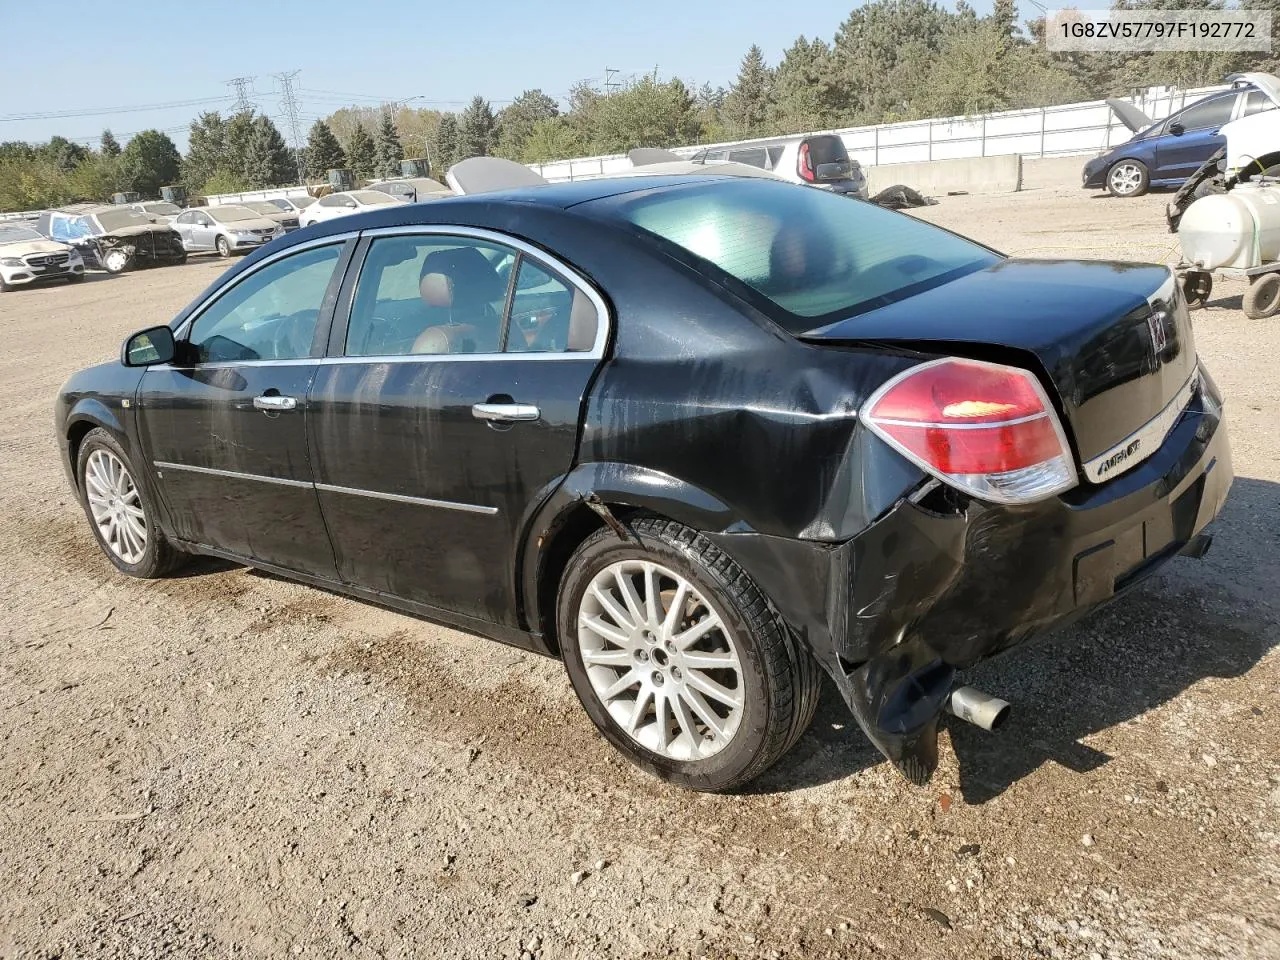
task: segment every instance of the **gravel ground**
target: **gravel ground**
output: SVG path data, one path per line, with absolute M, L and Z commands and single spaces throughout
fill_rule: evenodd
M 58 464 L 51 432 L 51 399 L 69 372 L 112 355 L 129 330 L 165 320 L 220 272 L 219 262 L 189 265 L 0 296 L 0 549 L 11 559 L 0 568 L 0 957 L 892 957 L 1231 958 L 1280 956 L 1280 754 L 1276 588 L 1280 581 L 1280 320 L 1247 321 L 1240 312 L 1240 285 L 1223 284 L 1195 319 L 1198 346 L 1227 395 L 1237 480 L 1207 559 L 1177 561 L 1126 599 L 1073 628 L 974 671 L 971 681 L 1014 702 L 1016 719 L 996 736 L 958 725 L 943 733 L 941 766 L 929 788 L 908 786 L 866 745 L 830 688 L 812 732 L 750 794 L 714 798 L 671 790 L 626 766 L 591 729 L 557 663 L 245 569 L 202 561 L 176 580 L 126 581 L 98 553 Z M 947 198 L 921 215 L 1015 254 L 1168 260 L 1176 254 L 1160 215 L 1166 196 L 1119 202 L 1047 187 L 1012 196 Z

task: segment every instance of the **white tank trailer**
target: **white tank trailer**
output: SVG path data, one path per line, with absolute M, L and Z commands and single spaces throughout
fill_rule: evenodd
M 1215 273 L 1250 282 L 1243 300 L 1244 313 L 1255 320 L 1280 312 L 1280 239 L 1280 182 L 1272 180 L 1241 182 L 1227 193 L 1206 195 L 1194 201 L 1181 216 L 1177 231 L 1187 272 L 1184 287 L 1191 302 L 1205 302 L 1211 288 L 1210 274 Z

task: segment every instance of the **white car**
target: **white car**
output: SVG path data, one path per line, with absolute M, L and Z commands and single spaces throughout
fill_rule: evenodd
M 70 282 L 83 281 L 85 268 L 80 254 L 70 245 L 46 239 L 34 229 L 19 223 L 0 223 L 0 292 L 6 292 L 17 286 L 30 284 L 51 279 L 66 279 Z
M 842 138 L 833 134 L 818 134 L 785 141 L 752 141 L 730 146 L 721 146 L 704 149 L 692 158 L 695 162 L 709 165 L 726 162 L 740 163 L 766 170 L 785 180 L 867 200 L 868 186 L 860 164 L 850 157 Z
M 302 228 L 316 223 L 389 205 L 400 205 L 403 201 L 386 193 L 372 190 L 356 190 L 330 194 L 309 205 L 302 213 L 300 219 Z
M 295 196 L 291 197 L 278 197 L 270 198 L 264 202 L 274 205 L 281 211 L 300 219 L 302 211 L 307 207 L 316 202 L 315 198 L 310 196 Z
M 148 216 L 154 222 L 162 222 L 171 223 L 182 212 L 182 208 L 172 202 L 160 200 L 162 201 L 147 201 L 131 204 L 131 208 Z

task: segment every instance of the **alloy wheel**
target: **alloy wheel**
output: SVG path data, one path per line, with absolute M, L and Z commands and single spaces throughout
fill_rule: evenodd
M 148 537 L 147 522 L 138 490 L 128 470 L 120 459 L 108 449 L 97 449 L 92 452 L 86 461 L 84 473 L 85 489 L 91 515 L 103 541 L 118 558 L 128 564 L 140 563 L 145 553 Z
M 690 761 L 707 759 L 728 746 L 741 726 L 745 703 L 745 687 L 739 651 L 722 618 L 690 581 L 665 566 L 646 560 L 630 559 L 611 563 L 594 576 L 579 605 L 577 640 L 591 689 L 619 727 L 644 748 L 671 760 Z
M 1117 194 L 1126 196 L 1137 191 L 1141 185 L 1142 177 L 1142 171 L 1133 163 L 1121 163 L 1114 167 L 1109 174 L 1109 178 L 1113 191 Z
M 128 261 L 128 256 L 123 250 L 109 250 L 105 255 L 103 259 L 103 264 L 106 270 L 110 273 L 118 273 L 123 271 L 127 265 Z

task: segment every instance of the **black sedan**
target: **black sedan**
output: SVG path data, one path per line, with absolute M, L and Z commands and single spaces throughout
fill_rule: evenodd
M 1112 599 L 1178 554 L 1201 555 L 1233 477 L 1220 395 L 1197 355 L 1183 296 L 1167 268 L 1140 264 L 1015 260 L 908 216 L 789 184 L 709 176 L 599 179 L 393 207 L 304 229 L 245 258 L 170 322 L 129 337 L 119 360 L 75 374 L 59 394 L 55 421 L 66 467 L 101 548 L 122 573 L 157 578 L 190 553 L 228 558 L 560 658 L 587 712 L 608 740 L 641 768 L 691 789 L 731 790 L 761 773 L 788 750 L 810 723 L 825 672 L 871 741 L 911 780 L 923 783 L 935 767 L 938 716 L 957 705 L 956 671 Z

